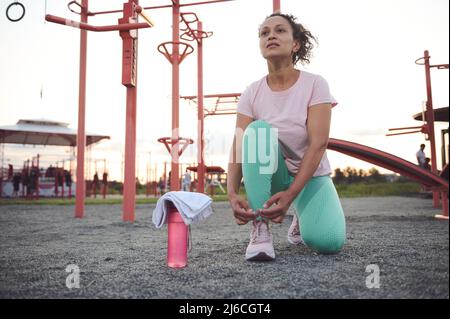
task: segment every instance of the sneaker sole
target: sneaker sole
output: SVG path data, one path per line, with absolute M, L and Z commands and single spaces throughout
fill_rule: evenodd
M 287 237 L 288 242 L 293 245 L 305 245 L 302 239 L 299 239 L 301 240 L 297 242 L 293 240 L 289 237 Z
M 295 241 L 290 238 L 287 238 L 288 242 L 293 245 L 298 245 L 302 244 L 302 241 Z
M 275 259 L 275 257 L 273 257 L 263 252 L 261 252 L 256 255 L 245 259 L 248 261 L 271 261 Z

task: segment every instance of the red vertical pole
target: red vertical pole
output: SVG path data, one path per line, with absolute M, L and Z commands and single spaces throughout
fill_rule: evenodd
M 64 199 L 64 193 L 65 189 L 64 184 L 65 184 L 64 171 L 64 165 L 63 163 L 62 178 L 62 187 L 61 198 Z
M 164 191 L 163 189 L 164 193 L 167 188 L 167 181 L 168 183 L 167 178 L 167 162 L 164 162 Z
M 273 0 L 273 10 L 274 14 L 276 12 L 280 12 L 281 10 L 281 3 L 280 5 L 281 0 Z
M 171 191 L 180 191 L 179 181 L 179 146 L 178 142 L 179 138 L 179 63 L 180 65 L 179 47 L 180 35 L 179 37 L 180 27 L 180 5 L 179 0 L 172 0 L 173 4 L 173 40 L 172 71 L 172 134 L 171 138 L 173 143 L 172 147 L 171 178 L 170 184 L 171 186 Z
M 122 84 L 127 87 L 126 108 L 126 123 L 125 146 L 125 170 L 124 179 L 123 202 L 123 221 L 134 221 L 136 186 L 136 121 L 137 75 L 137 30 L 126 31 L 120 32 L 123 42 Z M 137 16 L 135 9 L 138 4 L 139 0 L 129 0 L 129 2 L 124 4 L 124 17 L 119 19 L 119 23 L 129 23 L 130 18 Z
M 429 130 L 428 135 L 430 143 L 431 153 L 431 168 L 433 173 L 437 174 L 436 147 L 435 139 L 434 118 L 434 114 L 432 96 L 431 78 L 430 65 L 430 58 L 429 53 L 427 50 L 424 52 L 426 83 L 427 94 L 426 113 L 427 123 Z M 433 191 L 433 207 L 438 208 L 439 206 L 439 191 Z
M 71 189 L 72 181 L 70 181 L 68 193 L 68 198 L 70 199 L 72 196 Z M 69 164 L 69 175 L 72 176 L 72 159 L 70 159 Z
M 157 195 L 158 189 L 158 185 L 157 183 L 159 182 L 157 170 L 157 163 L 155 163 L 155 166 L 154 173 L 156 186 L 155 184 L 154 194 L 156 198 L 158 194 Z
M 77 142 L 77 146 L 76 191 L 75 218 L 83 218 L 84 214 L 85 190 L 85 180 L 84 176 L 86 139 L 85 130 L 86 88 L 86 74 L 87 52 L 87 30 L 80 30 L 80 65 L 79 88 L 79 97 L 78 120 Z M 88 0 L 82 0 L 81 22 L 88 23 Z
M 37 154 L 37 172 L 36 189 L 36 198 L 39 199 L 39 180 L 40 176 L 39 161 L 39 154 Z
M 136 148 L 136 97 L 135 99 L 136 92 L 136 88 L 127 88 L 127 98 L 126 121 L 125 154 L 125 169 L 123 198 L 123 221 L 134 221 L 135 199 L 136 189 L 135 170 Z
M 197 192 L 204 193 L 205 174 L 204 151 L 204 103 L 203 80 L 203 41 L 201 37 L 198 43 L 198 95 L 197 93 L 198 101 L 198 165 L 198 181 Z M 198 23 L 198 30 L 201 35 L 202 29 L 202 23 L 200 20 Z

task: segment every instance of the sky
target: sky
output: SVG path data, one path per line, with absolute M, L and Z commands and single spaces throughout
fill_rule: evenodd
M 386 137 L 389 128 L 417 126 L 422 124 L 411 117 L 421 111 L 426 94 L 424 67 L 414 64 L 415 60 L 423 56 L 424 50 L 429 50 L 432 64 L 449 63 L 449 0 L 313 0 L 281 0 L 281 10 L 295 16 L 320 40 L 310 64 L 298 68 L 324 76 L 339 104 L 333 111 L 330 137 L 347 140 L 380 149 L 416 163 L 415 154 L 421 143 L 427 143 L 426 154 L 430 155 L 429 143 L 425 141 L 423 133 Z M 20 119 L 46 119 L 68 123 L 71 128 L 77 129 L 79 53 L 79 29 L 44 22 L 46 13 L 78 21 L 79 16 L 69 11 L 66 0 L 20 0 L 26 8 L 25 18 L 14 24 L 5 17 L 6 7 L 14 0 L 0 0 L 0 125 L 13 125 Z M 242 92 L 247 86 L 267 74 L 267 66 L 259 51 L 258 27 L 272 10 L 272 0 L 237 0 L 232 2 L 186 7 L 181 12 L 195 12 L 203 22 L 204 30 L 213 32 L 213 36 L 204 41 L 204 93 L 209 94 Z M 111 140 L 101 142 L 92 148 L 87 174 L 93 175 L 96 165 L 100 174 L 104 170 L 104 158 L 111 179 L 121 179 L 125 136 L 126 89 L 121 84 L 121 39 L 118 32 L 98 33 L 89 32 L 88 37 L 88 53 L 86 131 L 111 136 Z M 137 111 L 137 172 L 140 179 L 145 180 L 148 167 L 158 167 L 157 176 L 162 175 L 163 162 L 171 162 L 164 146 L 156 141 L 160 136 L 171 136 L 171 65 L 157 50 L 158 44 L 171 40 L 171 9 L 161 9 L 148 12 L 156 24 L 154 28 L 139 30 L 138 102 Z M 234 131 L 235 115 L 207 117 L 205 121 L 206 163 L 225 167 Z M 3 164 L 11 163 L 20 167 L 24 160 L 40 153 L 42 166 L 65 160 L 67 168 L 74 152 L 67 148 L 4 145 Z M 183 61 L 180 68 L 180 95 L 197 95 L 197 60 L 195 52 Z M 449 106 L 449 71 L 432 69 L 433 100 L 435 108 Z M 180 104 L 180 135 L 196 140 L 197 125 L 196 106 L 183 100 Z M 328 150 L 328 155 L 332 168 L 352 166 L 366 171 L 374 165 Z M 121 9 L 123 0 L 90 0 L 90 11 Z M 97 26 L 117 24 L 119 13 L 90 18 L 90 23 Z M 188 148 L 181 158 L 182 163 L 194 163 L 196 159 L 196 144 Z M 142 6 L 170 4 L 169 0 L 140 0 Z M 448 127 L 447 122 L 436 125 L 437 142 L 441 145 L 441 130 Z M 438 148 L 438 168 L 442 157 Z M 182 0 L 183 3 L 199 1 Z

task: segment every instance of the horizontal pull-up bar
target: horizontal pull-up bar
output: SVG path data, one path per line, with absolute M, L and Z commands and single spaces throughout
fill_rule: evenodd
M 241 96 L 241 93 L 228 93 L 226 94 L 216 94 L 204 95 L 204 98 L 237 98 Z M 197 99 L 197 96 L 181 96 L 180 98 L 188 100 L 192 100 Z
M 424 127 L 422 126 L 412 126 L 414 127 L 410 127 L 396 128 L 390 128 L 389 131 L 396 131 L 400 130 L 413 129 L 418 129 Z
M 224 2 L 235 1 L 237 0 L 214 0 L 210 1 L 205 1 L 201 2 L 193 3 L 180 4 L 180 7 L 194 6 L 197 5 L 210 4 Z M 123 11 L 121 10 L 112 10 L 110 11 L 90 12 L 89 11 L 89 16 L 93 16 L 103 14 L 120 13 Z M 146 7 L 142 8 L 145 10 L 162 9 L 167 8 L 171 8 L 174 6 L 172 5 L 163 5 L 159 6 L 154 6 Z
M 447 69 L 449 69 L 449 64 L 441 64 L 437 65 L 430 65 L 430 68 Z
M 419 130 L 415 130 L 417 131 L 409 131 L 405 132 L 397 133 L 386 134 L 386 136 L 393 136 L 404 135 L 416 133 L 420 133 L 423 131 Z
M 50 22 L 65 25 L 84 30 L 99 32 L 114 31 L 127 31 L 137 29 L 148 28 L 152 26 L 147 23 L 129 23 L 117 25 L 101 26 L 95 26 L 85 23 L 71 20 L 47 14 L 45 19 Z

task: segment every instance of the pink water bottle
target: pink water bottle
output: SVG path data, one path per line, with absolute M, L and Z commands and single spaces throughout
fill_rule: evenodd
M 180 214 L 176 208 L 171 204 L 169 208 L 168 219 L 168 239 L 167 262 L 169 267 L 174 268 L 181 268 L 187 266 L 187 259 L 188 241 L 189 233 L 188 226 L 184 222 Z

